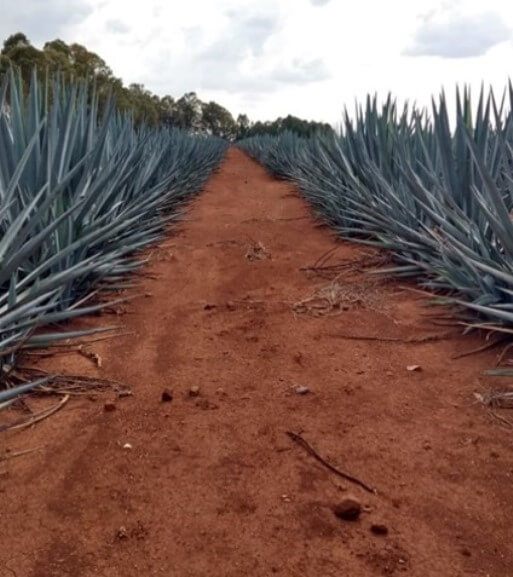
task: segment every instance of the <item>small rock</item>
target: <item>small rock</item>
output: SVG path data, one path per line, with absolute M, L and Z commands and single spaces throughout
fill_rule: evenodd
M 204 310 L 211 310 L 217 308 L 217 305 L 215 304 L 207 304 L 204 306 Z
M 462 548 L 460 552 L 461 552 L 462 555 L 467 557 L 471 557 L 471 551 L 467 548 Z
M 106 402 L 104 405 L 104 411 L 107 412 L 112 412 L 116 410 L 116 406 L 114 402 Z
M 216 394 L 219 396 L 226 396 L 227 394 L 225 390 L 221 387 L 220 387 L 216 389 Z
M 118 397 L 120 398 L 124 398 L 129 397 L 133 395 L 132 391 L 128 390 L 122 390 L 118 392 Z
M 375 523 L 373 524 L 372 524 L 370 529 L 373 534 L 376 535 L 381 536 L 385 536 L 389 533 L 388 528 L 386 525 L 379 523 Z
M 304 386 L 299 386 L 295 388 L 295 393 L 298 395 L 305 395 L 309 393 L 310 393 L 310 389 L 308 387 Z
M 423 444 L 423 449 L 427 451 L 431 450 L 432 448 L 431 443 L 429 441 L 425 441 Z
M 129 443 L 125 443 L 123 446 L 123 449 L 126 450 L 130 450 L 134 447 Z
M 116 534 L 117 539 L 121 540 L 125 540 L 128 539 L 129 535 L 127 529 L 123 526 L 121 526 L 118 530 Z
M 230 312 L 236 311 L 237 307 L 236 306 L 233 302 L 229 301 L 226 305 L 227 310 L 232 311 Z
M 422 370 L 420 365 L 410 365 L 408 366 L 407 367 L 407 371 L 412 372 L 417 372 Z
M 333 506 L 332 510 L 337 517 L 343 520 L 350 521 L 354 521 L 358 519 L 362 511 L 362 507 L 360 502 L 356 498 L 352 497 L 347 497 L 338 503 L 337 505 Z
M 189 390 L 189 396 L 192 397 L 198 397 L 200 394 L 200 390 L 199 386 L 195 385 L 196 386 L 191 386 Z
M 169 389 L 164 389 L 161 396 L 161 402 L 171 402 L 173 399 L 173 394 L 171 390 Z

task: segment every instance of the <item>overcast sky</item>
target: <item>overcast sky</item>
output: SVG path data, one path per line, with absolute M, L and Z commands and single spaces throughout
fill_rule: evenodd
M 343 107 L 373 91 L 384 96 L 391 90 L 401 101 L 407 99 L 428 105 L 431 93 L 438 93 L 442 86 L 451 91 L 456 82 L 467 82 L 478 88 L 482 81 L 502 90 L 513 68 L 513 1 L 505 0 L 136 0 L 0 0 L 0 35 L 2 39 L 16 31 L 24 31 L 36 46 L 57 37 L 69 42 L 77 42 L 100 54 L 126 83 L 139 82 L 160 95 L 170 94 L 176 97 L 188 91 L 196 91 L 203 100 L 215 99 L 236 114 L 244 111 L 253 119 L 270 119 L 290 113 L 304 117 L 338 123 Z

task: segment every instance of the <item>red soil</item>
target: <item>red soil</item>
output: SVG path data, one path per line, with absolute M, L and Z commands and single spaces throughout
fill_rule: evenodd
M 44 364 L 47 368 L 114 379 L 129 384 L 135 396 L 116 400 L 114 394 L 71 401 L 63 410 L 28 431 L 0 435 L 0 454 L 44 445 L 31 455 L 0 462 L 0 577 L 262 576 L 277 575 L 300 577 L 407 575 L 420 577 L 513 576 L 512 505 L 513 446 L 511 433 L 474 400 L 473 392 L 486 388 L 480 373 L 494 364 L 494 352 L 451 361 L 453 355 L 479 345 L 478 339 L 460 337 L 419 343 L 345 340 L 335 334 L 419 337 L 448 330 L 429 324 L 423 298 L 392 283 L 382 284 L 369 296 L 361 274 L 341 278 L 358 298 L 347 298 L 340 315 L 317 317 L 293 314 L 292 305 L 328 282 L 300 270 L 337 245 L 336 259 L 362 257 L 363 248 L 337 241 L 327 229 L 316 226 L 308 208 L 289 184 L 276 181 L 238 150 L 231 150 L 224 164 L 192 207 L 182 228 L 155 250 L 141 289 L 153 296 L 131 302 L 122 322 L 133 335 L 89 345 L 89 350 L 102 356 L 102 369 L 80 355 L 55 356 Z M 286 435 L 287 430 L 298 432 L 329 461 L 378 489 L 375 496 L 333 474 Z M 357 497 L 366 508 L 357 522 L 340 521 L 330 509 L 348 494 Z M 250 247 L 260 241 L 271 258 L 251 260 L 245 257 Z M 369 529 L 374 522 L 387 525 L 388 536 L 376 536 Z M 164 388 L 174 391 L 172 403 L 160 403 Z M 296 395 L 293 386 L 306 385 L 311 394 Z M 188 397 L 191 386 L 200 386 L 199 398 Z M 115 400 L 116 411 L 104 411 L 106 400 Z M 110 322 L 106 316 L 87 320 L 89 324 Z M 413 364 L 422 366 L 420 371 L 406 371 Z

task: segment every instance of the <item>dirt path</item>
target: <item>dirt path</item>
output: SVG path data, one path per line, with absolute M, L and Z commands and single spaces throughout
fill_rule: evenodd
M 192 208 L 181 230 L 155 251 L 142 290 L 153 295 L 130 304 L 122 321 L 134 335 L 90 346 L 104 360 L 102 369 L 94 369 L 88 360 L 75 354 L 50 361 L 51 368 L 100 375 L 129 383 L 135 396 L 117 400 L 115 412 L 104 412 L 104 399 L 72 401 L 67 408 L 30 431 L 0 436 L 0 449 L 18 450 L 44 444 L 36 454 L 0 463 L 0 577 L 147 577 L 228 577 L 280 575 L 298 577 L 409 575 L 420 577 L 513 576 L 513 547 L 511 535 L 513 455 L 512 436 L 473 402 L 472 392 L 481 388 L 477 377 L 494 361 L 491 354 L 451 361 L 450 356 L 477 345 L 475 340 L 458 338 L 417 344 L 343 340 L 335 333 L 412 337 L 445 331 L 426 322 L 421 298 L 392 284 L 371 288 L 360 275 L 347 281 L 341 315 L 318 318 L 292 314 L 292 305 L 324 283 L 299 270 L 338 244 L 327 229 L 315 227 L 309 211 L 290 185 L 276 181 L 234 149 Z M 321 454 L 379 490 L 373 496 L 330 473 L 286 436 L 286 430 L 300 432 Z M 338 521 L 330 508 L 348 494 L 356 495 L 367 509 L 358 522 Z M 363 249 L 339 242 L 338 258 L 361 258 Z M 271 258 L 247 259 L 248 248 L 260 241 Z M 370 531 L 371 523 L 385 523 L 389 536 L 374 536 Z M 175 392 L 172 403 L 159 402 L 165 386 Z M 292 389 L 302 384 L 312 392 L 300 397 Z M 188 398 L 191 386 L 200 386 L 200 398 Z M 405 370 L 416 363 L 422 371 Z

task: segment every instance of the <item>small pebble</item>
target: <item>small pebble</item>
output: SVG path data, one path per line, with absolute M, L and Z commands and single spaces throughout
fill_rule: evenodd
M 129 443 L 125 443 L 123 446 L 123 449 L 126 450 L 130 450 L 134 447 Z
M 189 390 L 189 396 L 192 397 L 198 397 L 200 394 L 200 390 L 199 386 L 195 385 L 196 386 L 191 386 Z
M 129 539 L 127 538 L 129 537 L 127 529 L 123 526 L 121 526 L 118 530 L 116 534 L 116 537 L 121 540 Z
M 382 536 L 386 536 L 388 533 L 388 528 L 386 525 L 379 523 L 375 523 L 373 524 L 372 524 L 370 529 L 373 534 L 375 535 Z
M 161 402 L 171 402 L 173 399 L 173 394 L 171 390 L 166 388 L 162 393 L 161 398 Z
M 359 500 L 354 497 L 347 497 L 338 503 L 337 505 L 333 506 L 332 510 L 337 517 L 343 520 L 349 521 L 353 521 L 357 520 L 360 516 L 362 511 L 362 506 Z
M 416 372 L 421 371 L 421 366 L 419 365 L 411 365 L 407 366 L 407 371 L 412 372 Z
M 106 402 L 104 405 L 104 411 L 107 412 L 112 412 L 116 410 L 116 406 L 114 402 Z
M 309 393 L 310 393 L 310 389 L 308 387 L 304 386 L 299 386 L 295 388 L 295 393 L 298 395 L 305 395 Z
M 217 390 L 216 388 L 216 394 L 219 396 L 226 396 L 227 394 L 225 390 L 221 387 L 220 386 Z

